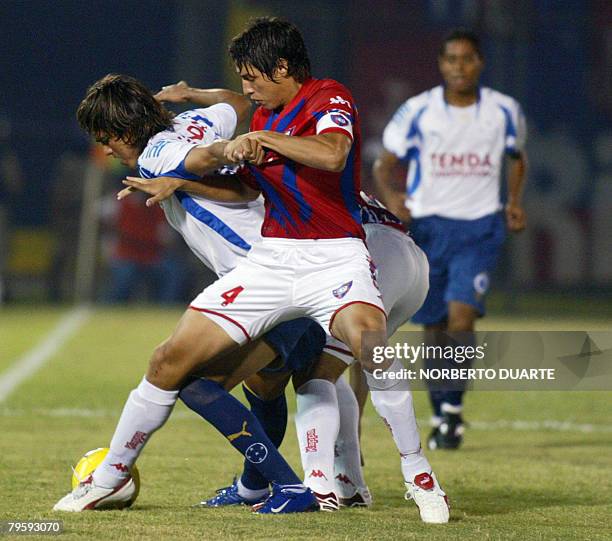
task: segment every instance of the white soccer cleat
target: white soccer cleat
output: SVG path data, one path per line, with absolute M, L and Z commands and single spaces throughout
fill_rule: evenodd
M 137 489 L 131 476 L 129 477 L 117 487 L 113 488 L 105 488 L 96 486 L 91 474 L 86 480 L 82 482 L 72 491 L 58 501 L 53 508 L 54 511 L 79 512 L 87 510 L 100 509 L 118 509 L 128 507 L 132 502 Z
M 405 499 L 408 500 L 412 499 L 418 507 L 422 521 L 426 523 L 443 524 L 449 522 L 450 509 L 447 496 L 441 488 L 433 472 L 431 474 L 426 472 L 416 475 L 413 482 L 405 482 L 406 490 Z

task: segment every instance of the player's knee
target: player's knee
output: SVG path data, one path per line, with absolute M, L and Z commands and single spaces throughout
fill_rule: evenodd
M 178 388 L 179 384 L 188 374 L 182 373 L 184 372 L 181 361 L 180 349 L 173 344 L 171 340 L 167 340 L 155 348 L 149 363 L 149 367 L 147 373 L 147 379 L 153 384 L 163 388 Z
M 449 332 L 473 332 L 475 325 L 475 317 L 468 315 L 462 315 L 449 319 L 447 330 Z

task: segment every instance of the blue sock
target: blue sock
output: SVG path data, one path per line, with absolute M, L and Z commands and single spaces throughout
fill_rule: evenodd
M 442 417 L 441 406 L 442 402 L 445 394 L 445 392 L 440 390 L 431 390 L 430 388 L 429 395 L 430 400 L 434 416 L 438 417 Z
M 274 482 L 280 484 L 301 484 L 302 482 L 288 464 L 268 437 L 258 420 L 243 404 L 230 394 L 218 383 L 205 379 L 196 379 L 181 390 L 179 396 L 186 405 L 210 423 L 229 440 L 232 445 L 250 462 L 256 467 L 261 475 L 269 482 Z
M 463 380 L 458 380 L 445 391 L 442 401 L 456 407 L 461 407 L 467 385 L 467 381 Z M 455 347 L 470 347 L 474 348 L 476 344 L 475 333 L 467 331 L 448 333 L 449 343 Z M 468 358 L 456 359 L 452 361 L 452 368 L 471 368 L 473 364 L 473 358 Z
M 263 428 L 270 439 L 278 450 L 283 440 L 285 434 L 287 423 L 287 405 L 286 398 L 284 393 L 272 400 L 268 401 L 263 400 L 253 393 L 243 384 L 243 391 L 251 407 L 251 411 L 260 422 Z M 242 484 L 247 488 L 253 490 L 258 490 L 267 488 L 269 483 L 267 479 L 261 475 L 255 466 L 250 461 L 245 459 L 243 472 L 241 478 Z

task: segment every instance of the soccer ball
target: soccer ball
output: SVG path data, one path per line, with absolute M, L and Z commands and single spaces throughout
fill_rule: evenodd
M 72 482 L 72 487 L 73 491 L 78 486 L 80 482 L 85 480 L 102 462 L 109 451 L 109 448 L 97 448 L 86 453 L 81 458 L 73 469 Z M 133 466 L 131 474 L 135 489 L 133 494 L 128 501 L 127 500 L 121 507 L 128 507 L 132 505 L 137 498 L 140 490 L 140 476 L 137 467 Z

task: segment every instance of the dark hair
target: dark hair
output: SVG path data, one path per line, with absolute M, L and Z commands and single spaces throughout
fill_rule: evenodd
M 296 81 L 302 83 L 311 76 L 311 65 L 303 38 L 297 27 L 287 21 L 278 18 L 262 17 L 251 21 L 246 29 L 240 34 L 233 38 L 229 48 L 229 53 L 237 68 L 241 70 L 245 67 L 251 66 L 262 72 L 267 78 L 274 80 L 274 73 L 280 59 L 286 59 L 288 66 L 288 75 L 293 77 Z
M 101 134 L 119 139 L 130 145 L 143 150 L 151 137 L 157 133 L 171 127 L 174 115 L 163 107 L 143 84 L 129 76 L 114 74 L 109 74 L 99 80 L 89 87 L 77 110 L 77 119 L 81 127 L 91 135 L 97 136 Z
M 449 42 L 463 40 L 470 42 L 478 55 L 482 59 L 483 57 L 480 44 L 480 40 L 476 33 L 471 30 L 463 28 L 456 28 L 458 29 L 451 30 L 443 39 L 439 52 L 439 56 L 443 56 L 446 51 L 446 46 Z

